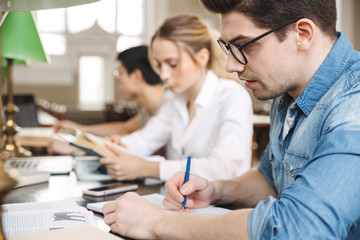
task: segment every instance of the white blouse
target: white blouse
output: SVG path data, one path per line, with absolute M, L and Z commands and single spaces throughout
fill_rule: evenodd
M 208 71 L 202 87 L 195 101 L 195 115 L 190 123 L 187 107 L 187 99 L 182 95 L 176 95 L 162 107 L 155 116 L 150 119 L 143 129 L 121 138 L 122 143 L 126 145 L 127 149 L 139 155 L 148 156 L 166 144 L 171 141 L 172 152 L 171 159 L 159 158 L 152 158 L 160 162 L 160 180 L 167 180 L 175 173 L 179 171 L 185 171 L 187 157 L 192 156 L 190 172 L 211 180 L 228 179 L 238 176 L 250 169 L 251 163 L 251 151 L 253 127 L 251 118 L 253 113 L 251 99 L 247 91 L 239 84 L 232 80 L 220 79 L 212 71 Z

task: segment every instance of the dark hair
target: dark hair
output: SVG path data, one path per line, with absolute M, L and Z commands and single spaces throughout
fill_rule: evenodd
M 151 66 L 148 57 L 148 47 L 146 46 L 136 46 L 138 47 L 133 47 L 125 50 L 119 53 L 116 60 L 121 61 L 121 62 L 126 69 L 129 74 L 131 74 L 135 69 L 139 69 L 141 71 L 146 82 L 151 85 L 161 84 L 161 81 L 159 77 L 154 71 Z
M 203 6 L 210 11 L 216 13 L 225 14 L 231 12 L 239 12 L 251 18 L 257 26 L 261 27 L 274 28 L 282 24 L 302 18 L 307 18 L 311 20 L 326 34 L 335 40 L 337 34 L 336 31 L 336 21 L 337 17 L 336 8 L 336 0 L 220 0 L 200 0 Z M 276 31 L 277 36 L 281 41 L 286 35 L 286 28 Z

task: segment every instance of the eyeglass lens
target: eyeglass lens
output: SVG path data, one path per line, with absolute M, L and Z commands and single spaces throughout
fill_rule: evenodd
M 227 44 L 222 40 L 219 39 L 218 42 L 220 46 L 227 55 L 229 54 L 229 51 L 231 51 L 233 55 L 236 59 L 238 61 L 243 64 L 246 64 L 247 61 L 242 53 L 239 48 L 230 43 L 228 44 Z

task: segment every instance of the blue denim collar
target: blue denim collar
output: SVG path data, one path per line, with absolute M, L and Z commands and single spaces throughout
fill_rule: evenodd
M 338 32 L 338 39 L 323 63 L 308 84 L 302 94 L 298 97 L 294 103 L 299 107 L 307 117 L 311 112 L 317 103 L 336 81 L 339 77 L 339 75 L 343 72 L 345 67 L 350 59 L 353 48 L 352 44 L 348 41 L 344 34 Z

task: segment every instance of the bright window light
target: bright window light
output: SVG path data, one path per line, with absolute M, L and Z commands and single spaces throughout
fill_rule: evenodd
M 136 46 L 143 44 L 142 43 L 141 39 L 138 37 L 132 37 L 122 36 L 118 38 L 117 43 L 117 52 L 120 52 L 128 48 Z
M 143 25 L 143 0 L 130 0 L 132 1 L 117 0 L 118 13 L 117 14 L 117 31 L 125 35 L 137 35 L 141 34 Z
M 106 31 L 111 32 L 115 32 L 115 0 L 107 0 L 105 1 L 101 1 L 69 8 L 67 10 L 68 28 L 70 33 L 76 33 L 90 28 L 94 25 L 96 21 L 100 27 Z
M 94 106 L 103 107 L 105 100 L 105 73 L 104 71 L 105 67 L 105 63 L 104 58 L 97 56 L 82 56 L 79 60 L 79 101 L 81 106 Z
M 64 32 L 65 30 L 65 10 L 63 9 L 54 9 L 50 10 L 41 10 L 36 12 L 37 26 L 38 30 L 41 32 L 47 31 L 50 32 Z
M 66 52 L 66 41 L 65 36 L 61 34 L 49 33 L 41 33 L 40 35 L 42 43 L 44 47 L 46 53 L 50 55 L 64 55 Z

